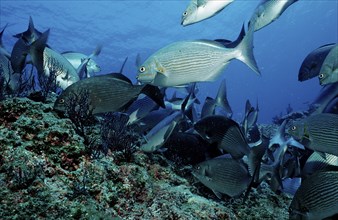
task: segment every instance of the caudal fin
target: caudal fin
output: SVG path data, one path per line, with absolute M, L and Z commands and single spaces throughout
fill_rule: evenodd
M 146 84 L 140 92 L 148 96 L 153 100 L 160 106 L 163 108 L 165 108 L 164 100 L 164 95 L 163 95 L 158 87 L 147 84 L 147 86 Z
M 254 49 L 253 43 L 253 39 L 254 29 L 251 25 L 247 32 L 245 32 L 244 24 L 241 31 L 241 32 L 239 36 L 236 41 L 233 42 L 234 46 L 237 50 L 239 55 L 235 58 L 239 60 L 240 60 L 245 63 L 245 64 L 259 75 L 261 75 L 260 71 L 258 67 L 255 59 L 253 53 L 253 47 Z

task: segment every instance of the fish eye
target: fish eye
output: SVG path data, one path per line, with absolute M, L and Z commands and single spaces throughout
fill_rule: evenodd
M 66 101 L 64 99 L 60 99 L 59 102 L 60 103 L 62 104 Z
M 318 78 L 319 76 L 319 80 L 320 79 L 324 78 L 324 74 L 322 73 L 323 74 L 319 74 Z
M 294 131 L 298 128 L 296 126 L 292 126 L 291 129 L 293 131 Z
M 146 68 L 143 66 L 142 67 L 141 66 L 139 70 L 141 73 L 145 72 Z
M 186 10 L 183 14 L 183 16 L 188 16 L 186 15 L 188 14 Z

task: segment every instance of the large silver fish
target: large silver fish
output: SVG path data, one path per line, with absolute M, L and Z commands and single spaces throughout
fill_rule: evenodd
M 320 74 L 318 76 L 320 83 L 320 85 L 324 85 L 338 82 L 338 44 L 335 44 L 335 45 L 330 51 L 326 57 L 324 61 L 320 70 Z
M 137 79 L 141 82 L 164 87 L 182 85 L 194 82 L 215 81 L 233 59 L 237 59 L 242 61 L 258 74 L 260 73 L 253 55 L 253 30 L 250 28 L 246 34 L 243 27 L 241 33 L 236 41 L 232 42 L 230 46 L 226 47 L 222 44 L 215 41 L 204 40 L 182 41 L 171 44 L 159 50 L 152 55 L 139 67 Z
M 288 131 L 288 133 L 292 135 L 295 139 L 300 140 L 304 143 L 304 146 L 312 150 L 332 154 L 338 157 L 338 115 L 334 114 L 326 113 L 312 115 L 304 119 L 292 122 Z
M 282 14 L 287 8 L 298 0 L 262 0 L 258 6 L 256 8 L 250 20 L 249 26 L 250 25 L 254 26 L 254 31 L 255 31 L 259 30 L 268 25 L 280 17 Z
M 212 0 L 191 0 L 188 6 L 184 12 L 182 16 L 181 23 L 184 26 L 199 22 L 203 20 L 207 19 L 215 15 L 225 8 L 227 6 L 235 0 L 216 0 L 218 1 Z
M 93 52 L 93 53 L 87 56 L 87 55 L 81 53 L 70 51 L 65 52 L 61 53 L 72 65 L 76 70 L 80 67 L 81 63 L 86 59 L 90 59 L 89 60 L 86 65 L 86 71 L 90 77 L 94 73 L 100 72 L 101 70 L 100 66 L 93 60 L 93 58 L 99 55 L 101 51 L 102 46 L 97 46 L 97 47 Z
M 334 113 L 334 112 L 338 113 L 338 86 L 338 82 L 330 84 L 329 84 L 323 87 L 320 93 L 316 99 L 311 103 L 309 111 L 311 114 L 328 113 Z
M 238 161 L 231 158 L 226 158 L 222 157 L 220 158 L 216 158 L 202 162 L 194 167 L 192 173 L 198 180 L 213 191 L 218 198 L 221 198 L 221 193 L 227 195 L 231 197 L 237 196 L 244 192 L 248 187 L 250 183 L 251 177 L 247 169 L 244 164 Z
M 78 74 L 72 65 L 59 53 L 53 50 L 46 46 L 47 38 L 48 40 L 49 30 L 48 30 L 42 34 L 39 39 L 35 40 L 31 45 L 27 45 L 21 38 L 17 41 L 13 49 L 11 57 L 11 62 L 14 72 L 20 73 L 24 67 L 27 54 L 31 55 L 32 62 L 37 69 L 38 73 L 44 75 L 48 77 L 52 72 L 56 77 L 56 81 L 61 88 L 65 89 L 72 84 L 80 80 Z
M 323 63 L 326 57 L 334 46 L 336 44 L 328 44 L 320 47 L 314 50 L 306 56 L 299 70 L 298 77 L 298 81 L 304 81 L 318 76 Z
M 73 94 L 80 94 L 82 91 L 87 90 L 89 94 L 89 99 L 91 108 L 93 108 L 93 114 L 109 112 L 123 111 L 137 98 L 140 93 L 144 93 L 153 99 L 156 103 L 162 107 L 164 107 L 163 96 L 158 88 L 150 85 L 133 85 L 129 79 L 121 74 L 117 73 L 111 74 L 98 76 L 85 79 L 73 84 L 63 91 L 61 95 L 57 99 L 54 105 L 54 110 L 61 112 L 65 112 L 66 110 L 65 101 L 66 103 L 67 98 Z
M 328 154 L 327 153 L 323 155 L 317 152 L 313 152 L 309 158 L 307 160 L 302 170 L 302 177 L 303 179 L 319 171 L 338 171 L 338 157 L 334 155 Z
M 289 208 L 289 219 L 305 219 L 309 220 L 328 219 L 332 216 L 338 214 L 338 204 L 337 200 L 338 190 L 338 171 L 329 171 L 327 172 L 318 172 L 312 175 L 301 183 L 301 185 L 295 194 Z

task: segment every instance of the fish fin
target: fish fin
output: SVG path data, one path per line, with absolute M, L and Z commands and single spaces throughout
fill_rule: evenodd
M 216 195 L 218 199 L 222 199 L 222 194 L 221 193 L 214 190 L 212 190 L 215 195 Z
M 142 93 L 148 96 L 160 106 L 163 108 L 165 108 L 164 98 L 164 94 L 162 94 L 159 88 L 155 86 L 148 84 L 142 88 L 141 93 Z
M 326 153 L 317 151 L 317 152 L 325 161 L 327 158 Z
M 139 68 L 140 67 L 142 63 L 141 59 L 141 55 L 138 53 L 137 52 L 136 59 L 135 63 L 137 68 Z
M 33 63 L 37 69 L 39 74 L 43 74 L 44 70 L 44 60 L 43 56 L 44 50 L 45 49 L 49 34 L 50 29 L 41 34 L 40 38 L 33 42 L 30 48 L 30 52 L 32 59 Z
M 2 40 L 3 34 L 8 25 L 8 22 L 4 27 L 0 33 L 0 47 L 4 48 L 2 47 L 5 47 L 3 45 L 3 41 Z
M 120 73 L 113 73 L 109 74 L 111 77 L 121 80 L 130 84 L 132 84 L 131 80 L 127 77 L 124 75 Z
M 220 106 L 226 110 L 226 112 L 232 115 L 232 110 L 227 99 L 226 83 L 225 78 L 220 85 L 215 101 L 216 99 L 216 105 Z
M 233 43 L 235 47 L 239 52 L 238 54 L 240 54 L 235 58 L 239 60 L 240 60 L 260 76 L 261 74 L 257 65 L 255 58 L 253 54 L 253 37 L 254 29 L 251 25 L 246 34 L 243 23 L 242 29 L 239 36 L 238 37 Z M 228 47 L 232 46 L 233 45 L 229 45 Z
M 122 75 L 123 71 L 123 70 L 128 59 L 128 57 L 126 57 L 120 69 L 119 73 L 121 73 Z
M 159 62 L 155 62 L 156 64 L 156 71 L 157 73 L 165 76 L 168 77 L 167 72 L 165 69 Z
M 90 58 L 98 56 L 101 52 L 102 50 L 102 45 L 100 44 L 98 45 L 97 46 L 91 55 L 89 55 Z

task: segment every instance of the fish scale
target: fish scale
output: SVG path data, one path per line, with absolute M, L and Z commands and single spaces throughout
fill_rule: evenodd
M 295 194 L 290 206 L 291 210 L 290 219 L 296 219 L 297 212 L 301 212 L 297 215 L 304 215 L 308 217 L 308 219 L 321 219 L 329 217 L 333 215 L 337 214 L 338 206 L 337 200 L 338 190 L 338 172 L 334 171 L 327 172 L 319 172 L 312 175 L 310 177 L 303 181 L 300 187 Z M 309 212 L 304 212 L 304 209 L 308 211 Z

